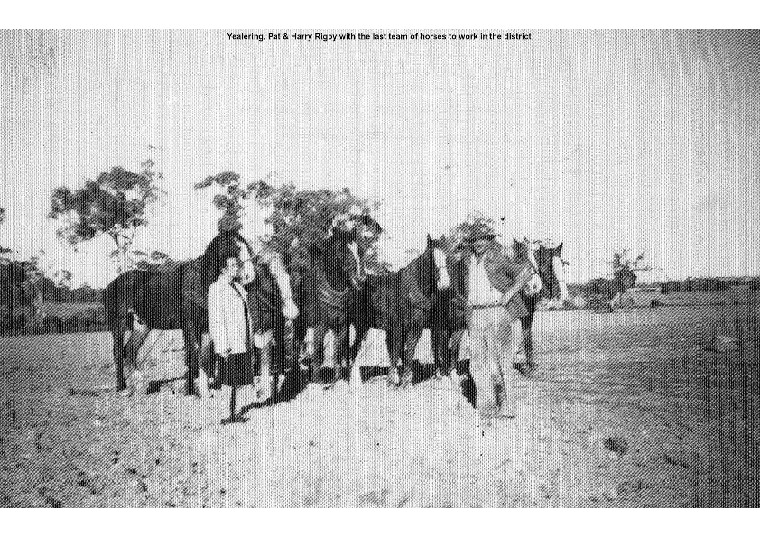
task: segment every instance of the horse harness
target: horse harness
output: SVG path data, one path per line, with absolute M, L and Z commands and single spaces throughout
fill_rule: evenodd
M 323 271 L 319 270 L 317 272 L 318 277 L 317 286 L 319 301 L 334 313 L 345 314 L 348 308 L 348 303 L 347 299 L 351 289 L 347 288 L 342 291 L 339 291 L 333 288 L 328 281 Z

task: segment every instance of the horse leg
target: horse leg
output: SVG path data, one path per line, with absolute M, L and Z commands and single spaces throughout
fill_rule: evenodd
M 347 380 L 347 357 L 344 351 L 344 348 L 347 344 L 347 333 L 340 327 L 334 327 L 330 330 L 333 335 L 333 350 L 334 362 L 336 366 L 336 380 Z M 346 343 L 343 342 L 345 338 Z
M 206 332 L 201 335 L 199 353 L 199 373 L 204 371 L 208 378 L 209 377 L 213 376 L 215 367 L 214 358 L 212 351 L 212 343 L 209 332 Z
M 122 391 L 126 389 L 126 383 L 124 367 L 125 357 L 124 340 L 126 332 L 126 327 L 116 327 L 112 329 L 114 362 L 116 379 L 116 391 Z
M 404 331 L 402 359 L 402 386 L 407 386 L 413 383 L 414 379 L 414 356 L 416 348 L 422 334 L 423 327 L 421 322 L 414 322 Z
M 459 365 L 460 340 L 455 338 L 455 332 L 445 325 L 439 326 L 431 336 L 434 338 L 434 349 L 437 345 L 441 364 L 443 365 L 443 374 L 448 377 L 455 392 L 461 390 L 461 379 Z
M 386 338 L 388 349 L 389 365 L 388 380 L 388 384 L 394 386 L 399 386 L 401 382 L 399 371 L 399 367 L 403 359 L 403 331 L 401 326 L 397 323 L 393 323 L 388 328 L 386 334 Z
M 326 369 L 325 363 L 330 363 L 329 367 L 332 371 L 332 382 L 336 382 L 342 378 L 342 365 L 337 350 L 337 345 L 338 347 L 336 330 L 333 328 L 328 326 L 325 330 L 323 340 L 323 349 L 324 361 L 322 369 Z
M 209 371 L 213 377 L 215 367 L 215 363 L 214 357 L 211 351 L 211 339 L 209 333 L 202 333 L 199 338 L 199 348 L 197 352 L 198 368 L 197 377 L 195 382 L 198 395 L 202 398 L 211 398 L 210 387 L 210 380 Z
M 349 355 L 351 364 L 355 367 L 359 368 L 359 377 L 361 377 L 360 367 L 357 363 L 359 354 L 363 343 L 369 328 L 364 322 L 359 325 L 354 325 L 355 337 L 353 345 L 350 345 Z
M 335 336 L 335 352 L 339 366 L 339 372 L 340 378 L 349 381 L 353 365 L 350 358 L 350 325 L 344 325 L 334 330 Z
M 449 353 L 448 340 L 446 332 L 439 328 L 433 327 L 435 328 L 431 328 L 431 344 L 436 372 L 445 376 L 448 376 L 451 372 L 451 354 Z
M 334 365 L 331 360 L 329 365 L 326 365 L 325 341 L 327 330 L 323 325 L 319 325 L 312 328 L 312 339 L 313 353 L 310 361 L 311 373 L 312 379 L 318 382 L 327 382 L 327 369 L 333 370 Z M 328 358 L 332 360 L 332 355 Z
M 295 322 L 291 320 L 286 320 L 283 327 L 282 340 L 284 360 L 285 365 L 282 378 L 283 383 L 285 390 L 283 396 L 289 400 L 303 383 L 303 370 L 300 358 L 300 345 L 298 344 L 301 340 L 297 339 Z
M 254 335 L 254 344 L 260 353 L 260 377 L 259 390 L 257 396 L 258 402 L 263 402 L 277 396 L 278 382 L 278 376 L 273 374 L 273 363 L 274 355 L 273 342 L 274 340 L 272 330 L 264 332 L 259 332 Z
M 296 374 L 299 369 L 298 358 L 298 354 L 296 350 L 295 339 L 295 331 L 294 322 L 291 320 L 286 320 L 282 328 L 282 335 L 281 339 L 283 347 L 283 369 L 282 373 L 286 375 Z
M 310 368 L 310 361 L 314 353 L 314 333 L 313 329 L 306 328 L 302 323 L 297 320 L 293 325 L 293 350 L 296 354 L 297 366 L 301 371 L 308 371 Z
M 433 360 L 434 372 L 436 376 L 442 374 L 444 368 L 442 362 L 442 358 L 440 354 L 437 342 L 438 335 L 436 330 L 431 326 L 430 328 L 431 348 L 431 352 Z
M 193 323 L 187 323 L 183 328 L 183 336 L 185 344 L 185 351 L 187 371 L 186 382 L 186 395 L 196 395 L 196 391 L 195 382 L 199 375 L 199 364 L 200 346 L 202 334 L 198 333 L 197 329 Z

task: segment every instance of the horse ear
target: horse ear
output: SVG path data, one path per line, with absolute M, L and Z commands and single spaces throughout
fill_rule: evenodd
M 427 233 L 427 242 L 428 246 L 432 243 L 432 239 L 430 233 Z
M 561 256 L 562 251 L 563 243 L 560 243 L 555 249 L 555 251 L 556 255 Z

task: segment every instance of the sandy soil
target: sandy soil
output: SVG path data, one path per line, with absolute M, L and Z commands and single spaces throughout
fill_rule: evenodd
M 0 338 L 0 506 L 698 506 L 759 505 L 757 306 L 710 306 L 594 314 L 588 311 L 542 313 L 537 318 L 536 337 L 539 369 L 534 379 L 514 379 L 519 408 L 516 417 L 482 429 L 472 405 L 448 379 L 430 379 L 403 390 L 387 388 L 382 377 L 371 378 L 359 386 L 337 385 L 329 391 L 312 384 L 291 401 L 248 411 L 248 423 L 223 427 L 218 424 L 228 405 L 223 393 L 207 401 L 181 394 L 181 382 L 169 383 L 157 394 L 127 398 L 114 393 L 109 333 Z M 150 378 L 171 378 L 182 374 L 179 333 L 152 335 L 145 347 Z M 363 366 L 379 365 L 386 359 L 377 332 L 360 355 Z M 739 336 L 740 345 L 730 350 L 711 351 L 715 335 Z M 429 361 L 429 340 L 423 339 L 417 353 L 422 362 Z

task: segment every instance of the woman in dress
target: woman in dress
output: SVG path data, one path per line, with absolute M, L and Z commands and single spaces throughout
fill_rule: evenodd
M 246 291 L 239 281 L 241 270 L 241 262 L 235 257 L 230 257 L 220 269 L 218 277 L 209 287 L 208 298 L 209 330 L 219 365 L 220 378 L 216 381 L 231 386 L 230 407 L 230 415 L 222 423 L 244 422 L 245 418 L 236 410 L 236 393 L 238 385 L 248 383 L 253 376 L 250 328 L 247 295 Z

